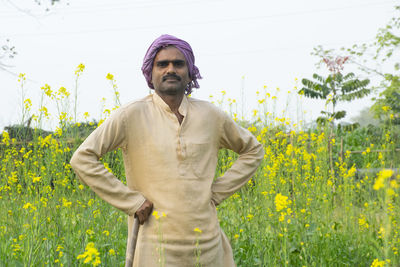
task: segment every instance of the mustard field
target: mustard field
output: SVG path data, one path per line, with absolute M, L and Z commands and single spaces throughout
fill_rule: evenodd
M 331 123 L 313 128 L 307 128 L 299 122 L 295 124 L 288 119 L 278 117 L 270 107 L 279 103 L 268 88 L 258 92 L 259 101 L 253 112 L 251 119 L 243 120 L 234 108 L 229 111 L 234 119 L 254 134 L 265 149 L 264 159 L 257 172 L 245 187 L 218 206 L 221 227 L 230 239 L 237 265 L 246 267 L 251 266 L 400 266 L 400 207 L 399 194 L 400 190 L 399 161 L 399 132 L 394 124 L 375 128 L 356 128 L 349 130 L 333 127 Z M 30 127 L 10 127 L 2 133 L 0 143 L 0 266 L 124 266 L 127 226 L 127 216 L 99 199 L 91 190 L 80 183 L 68 163 L 74 151 L 89 133 L 108 116 L 112 109 L 103 109 L 104 117 L 98 122 L 89 122 L 89 114 L 77 111 L 75 94 L 62 87 L 56 90 L 47 85 L 42 87 L 42 102 L 38 104 L 38 111 L 33 111 L 31 99 L 22 97 L 21 122 L 30 118 Z M 124 169 L 120 150 L 106 155 L 102 160 L 105 166 L 123 181 Z M 230 167 L 237 157 L 232 151 L 220 150 L 216 179 Z M 43 122 L 48 118 L 54 118 L 58 125 L 52 132 L 41 131 Z M 113 75 L 109 74 L 107 78 L 111 83 L 114 94 L 114 109 L 120 105 L 119 95 Z M 85 67 L 81 64 L 76 71 L 77 82 Z M 25 77 L 22 73 L 18 79 L 23 92 Z M 234 107 L 236 100 L 228 99 L 227 107 Z M 51 115 L 49 105 L 53 105 L 57 113 Z M 202 229 L 195 229 L 200 235 Z M 84 118 L 81 122 L 77 122 L 80 117 Z M 155 214 L 156 219 L 163 215 Z

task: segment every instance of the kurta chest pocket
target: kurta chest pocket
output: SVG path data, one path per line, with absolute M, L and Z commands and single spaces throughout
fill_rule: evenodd
M 187 145 L 187 149 L 190 160 L 191 170 L 195 176 L 201 178 L 214 177 L 216 163 L 217 161 L 217 157 L 212 144 L 210 143 L 192 143 Z

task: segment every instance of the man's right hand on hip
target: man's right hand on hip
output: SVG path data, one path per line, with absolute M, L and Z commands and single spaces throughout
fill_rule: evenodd
M 135 217 L 138 217 L 139 221 L 139 222 L 142 226 L 147 219 L 148 219 L 151 214 L 153 207 L 153 203 L 147 200 L 146 200 L 136 212 L 135 215 Z

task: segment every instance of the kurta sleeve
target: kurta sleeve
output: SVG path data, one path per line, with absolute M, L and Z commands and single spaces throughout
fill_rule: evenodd
M 257 141 L 256 137 L 247 130 L 244 129 L 234 122 L 228 115 L 224 113 L 223 118 L 223 122 L 221 128 L 220 148 L 227 148 L 239 154 L 238 158 L 231 167 L 231 168 L 226 171 L 223 176 L 217 178 L 212 187 L 212 200 L 217 205 L 234 193 L 250 179 L 257 169 L 264 155 L 264 151 L 262 145 Z
M 121 210 L 129 215 L 133 215 L 136 211 L 146 200 L 141 193 L 130 189 L 111 173 L 106 169 L 99 159 L 108 152 L 119 148 L 126 149 L 128 140 L 125 115 L 124 111 L 121 107 L 113 113 L 106 121 L 90 134 L 87 138 L 75 152 L 72 157 L 70 162 L 72 167 L 79 178 L 83 183 L 87 185 L 101 198 L 115 207 Z

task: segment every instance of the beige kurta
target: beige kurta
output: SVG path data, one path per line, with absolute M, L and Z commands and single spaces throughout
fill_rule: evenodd
M 160 266 L 159 261 L 160 234 L 157 230 L 160 222 L 165 266 L 195 266 L 196 239 L 199 241 L 200 261 L 203 266 L 235 266 L 231 249 L 228 239 L 220 228 L 215 206 L 235 192 L 249 180 L 256 170 L 263 156 L 263 149 L 252 134 L 239 126 L 226 114 L 210 103 L 196 99 L 184 97 L 178 111 L 185 117 L 181 125 L 165 102 L 155 93 L 140 100 L 132 102 L 118 109 L 82 143 L 71 159 L 71 165 L 81 180 L 95 191 L 98 196 L 129 215 L 133 215 L 146 199 L 154 203 L 154 210 L 165 213 L 166 217 L 157 220 L 152 215 L 140 229 L 133 266 Z M 122 148 L 126 175 L 127 187 L 112 174 L 107 171 L 99 160 L 105 153 L 118 148 Z M 214 181 L 219 148 L 228 148 L 240 154 L 239 158 L 225 174 Z M 134 216 L 129 216 L 129 236 L 131 231 Z M 203 233 L 194 232 L 194 228 L 199 228 Z

